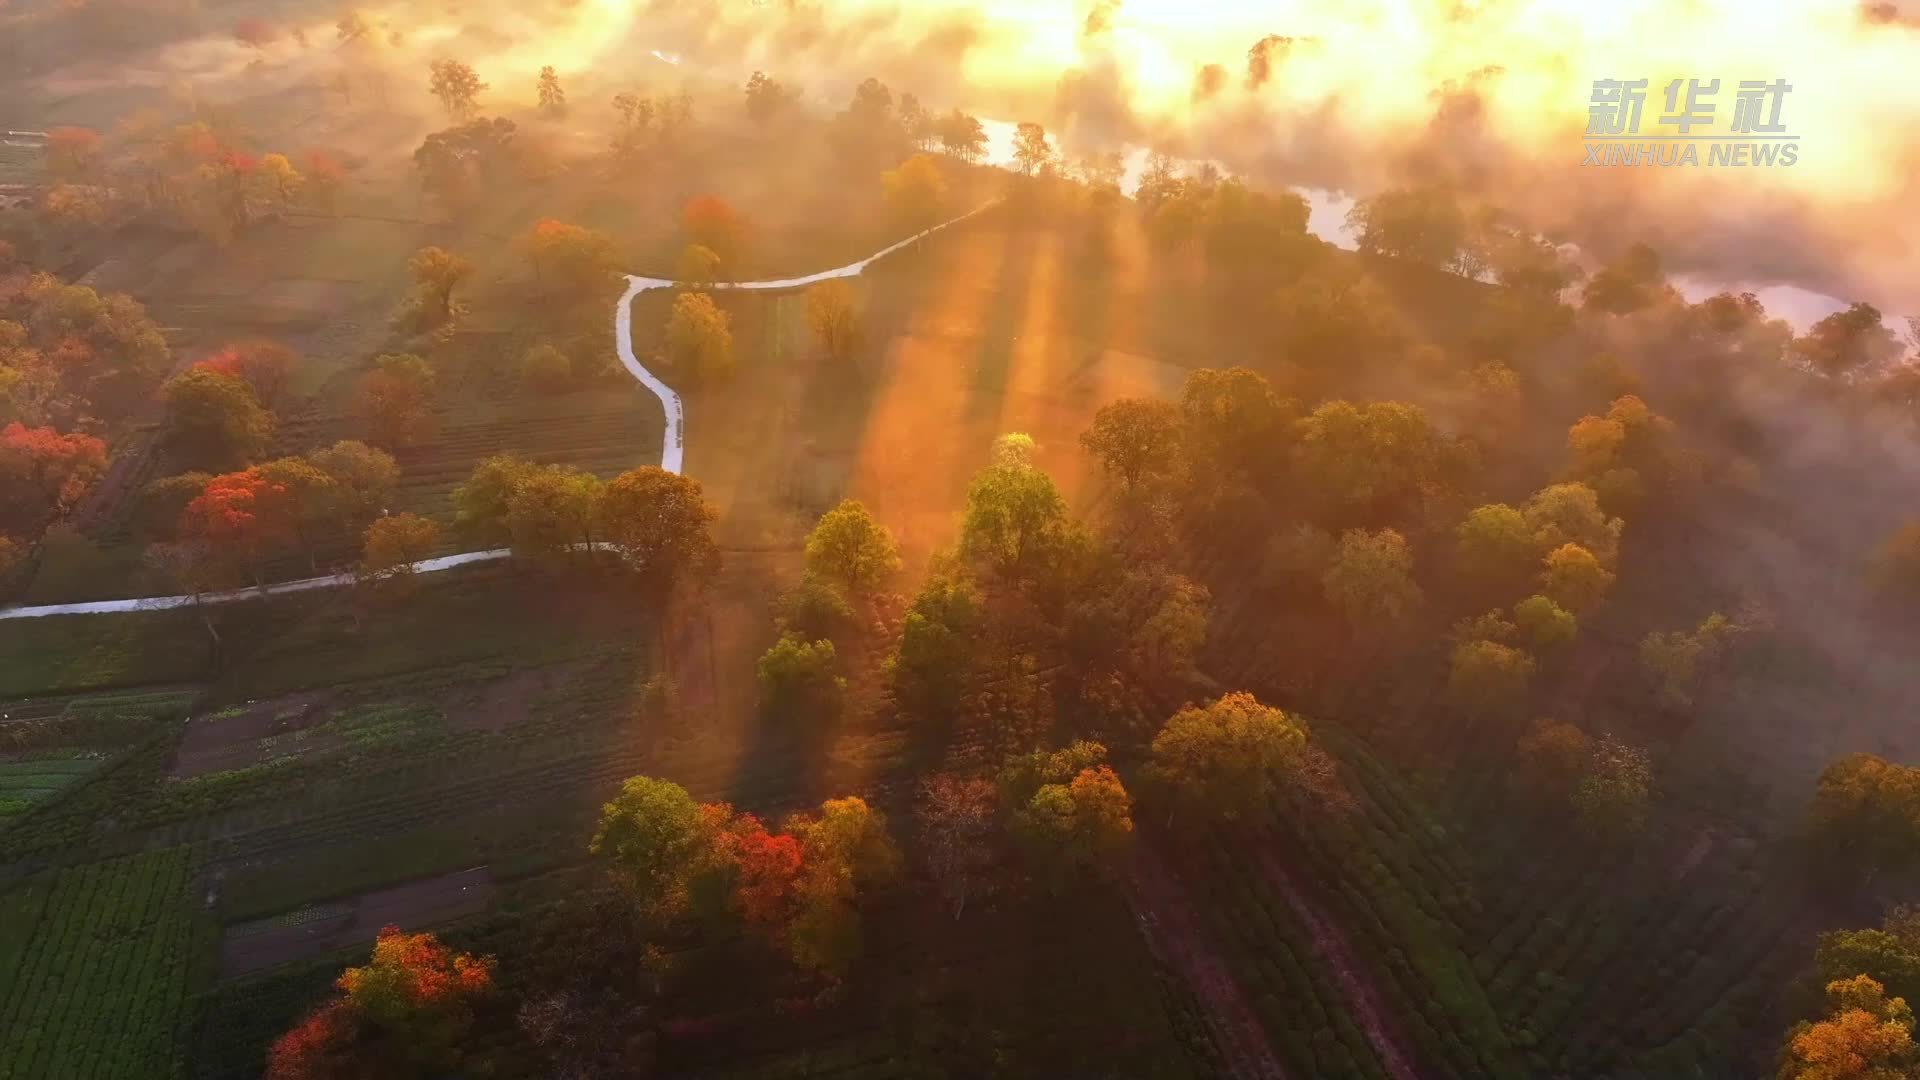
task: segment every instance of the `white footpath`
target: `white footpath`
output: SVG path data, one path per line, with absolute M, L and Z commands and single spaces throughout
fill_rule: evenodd
M 353 581 L 352 573 L 338 573 L 247 588 L 202 594 L 135 598 L 66 604 L 0 607 L 0 619 L 165 610 L 201 603 L 226 603 L 267 596 L 347 585 Z M 632 300 L 642 292 L 681 285 L 677 281 L 628 275 L 629 287 L 617 302 L 615 313 L 616 350 L 625 369 L 661 402 L 665 418 L 660 468 L 677 474 L 682 472 L 684 456 L 684 409 L 679 395 L 638 360 L 632 345 Z M 763 281 L 714 283 L 699 287 L 711 289 L 778 290 L 801 288 L 826 280 L 859 276 L 870 264 L 911 245 L 940 230 L 981 213 L 993 204 L 989 203 L 965 214 L 934 226 L 856 262 L 841 267 L 801 277 Z M 510 549 L 490 549 L 427 559 L 414 564 L 414 572 L 427 573 L 510 556 Z

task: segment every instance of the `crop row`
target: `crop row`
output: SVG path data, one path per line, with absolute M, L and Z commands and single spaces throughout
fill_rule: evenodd
M 1286 903 L 1258 883 L 1245 856 L 1217 835 L 1208 836 L 1195 880 L 1205 884 L 1200 904 L 1232 967 L 1290 1075 L 1321 1077 L 1363 1077 L 1373 1080 L 1386 1076 L 1378 1056 L 1356 1024 L 1340 991 L 1326 981 L 1324 965 Z
M 1339 747 L 1347 776 L 1367 790 L 1371 807 L 1386 807 L 1396 823 L 1388 846 L 1374 833 L 1363 846 L 1375 852 L 1413 892 L 1424 876 L 1445 920 L 1455 925 L 1479 982 L 1532 1072 L 1607 1076 L 1611 1070 L 1676 1066 L 1708 1076 L 1737 1072 L 1734 1034 L 1763 1025 L 1764 972 L 1779 959 L 1778 940 L 1793 921 L 1794 902 L 1768 883 L 1771 872 L 1744 843 L 1709 834 L 1647 839 L 1640 845 L 1615 848 L 1567 842 L 1572 823 L 1563 817 L 1513 813 L 1513 793 L 1482 744 L 1463 747 L 1442 792 L 1470 825 L 1455 830 L 1424 822 L 1402 785 L 1360 745 Z M 1421 847 L 1432 839 L 1432 858 L 1393 860 L 1389 847 Z M 1444 840 L 1451 833 L 1473 837 L 1472 849 Z M 1449 894 L 1465 898 L 1464 906 L 1448 902 Z M 1708 853 L 1688 852 L 1698 842 Z
M 80 849 L 99 851 L 102 847 L 123 849 L 135 840 L 124 828 L 127 816 L 144 804 L 161 779 L 181 728 L 177 722 L 159 723 L 145 739 L 116 753 L 92 773 L 35 804 L 29 813 L 0 835 L 0 864 L 31 858 L 69 858 Z
M 59 871 L 46 900 L 36 930 L 0 1005 L 0 1080 L 58 1077 L 80 1080 L 157 1077 L 171 1072 L 193 936 L 188 852 L 173 848 Z
M 1292 830 L 1299 838 L 1298 848 L 1332 898 L 1332 915 L 1390 998 L 1399 998 L 1391 1012 L 1405 1023 L 1411 1038 L 1421 1047 L 1423 1063 L 1439 1074 L 1466 1077 L 1520 1076 L 1509 1042 L 1461 947 L 1463 933 L 1430 892 L 1418 887 L 1398 847 L 1386 833 L 1352 822 L 1329 819 Z

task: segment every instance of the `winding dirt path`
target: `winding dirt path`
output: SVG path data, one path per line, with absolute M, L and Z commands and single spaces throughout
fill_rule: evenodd
M 79 603 L 0 607 L 0 619 L 168 610 L 195 605 L 229 603 L 260 597 L 342 586 L 352 583 L 352 573 L 339 573 L 252 587 L 201 594 L 134 598 Z M 681 285 L 674 280 L 628 275 L 629 287 L 616 304 L 615 319 L 616 350 L 624 368 L 660 401 L 666 417 L 660 467 L 676 474 L 682 472 L 684 456 L 684 408 L 679 395 L 639 361 L 632 348 L 632 300 L 642 292 Z M 967 213 L 931 227 L 854 263 L 805 276 L 764 281 L 712 283 L 708 289 L 770 291 L 800 288 L 831 279 L 856 277 L 873 263 L 954 224 L 971 218 L 995 205 L 991 201 Z M 414 564 L 415 573 L 429 573 L 510 556 L 511 549 L 499 548 L 432 558 Z

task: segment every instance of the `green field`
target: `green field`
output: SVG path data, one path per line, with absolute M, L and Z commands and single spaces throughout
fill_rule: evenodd
M 0 759 L 0 828 L 10 818 L 26 813 L 34 804 L 53 795 L 68 785 L 83 778 L 100 765 L 100 758 L 83 754 L 67 757 L 55 752 L 27 759 L 13 760 Z
M 6 929 L 0 932 L 0 1029 L 7 1033 L 0 1045 L 0 1077 L 148 1078 L 172 1073 L 180 1059 L 183 1009 L 197 945 L 190 855 L 185 849 L 168 849 L 78 867 L 26 883 L 0 899 Z

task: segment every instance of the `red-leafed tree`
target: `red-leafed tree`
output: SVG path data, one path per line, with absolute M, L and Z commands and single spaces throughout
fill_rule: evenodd
M 271 482 L 255 468 L 214 477 L 200 495 L 187 504 L 179 531 L 184 538 L 204 544 L 217 557 L 246 570 L 257 585 L 262 582 L 265 560 L 292 539 L 285 505 L 287 489 Z
M 338 194 L 345 181 L 345 169 L 337 157 L 325 150 L 309 150 L 303 157 L 303 170 L 306 180 L 305 190 L 317 208 L 331 214 L 335 208 Z
M 66 514 L 77 503 L 105 467 L 106 445 L 99 438 L 79 433 L 62 434 L 49 427 L 29 428 L 15 421 L 0 430 L 0 531 L 32 532 L 50 515 Z
M 790 835 L 768 833 L 762 821 L 752 814 L 741 814 L 716 833 L 714 854 L 732 883 L 731 906 L 748 924 L 777 938 L 783 936 L 792 916 L 795 884 L 801 873 L 804 860 L 800 840 Z
M 361 1021 L 345 1002 L 335 1001 L 315 1011 L 275 1042 L 270 1051 L 268 1075 L 271 1080 L 348 1080 L 367 1075 Z
M 370 442 L 389 449 L 399 449 L 430 439 L 438 429 L 434 408 L 435 378 L 431 366 L 414 354 L 387 354 L 376 358 L 374 370 L 363 376 L 356 388 L 353 409 L 366 426 Z
M 46 144 L 46 166 L 50 174 L 63 180 L 84 179 L 92 175 L 100 160 L 101 138 L 97 132 L 83 127 L 60 127 L 49 131 Z
M 269 340 L 259 339 L 230 344 L 194 366 L 240 379 L 250 387 L 261 405 L 271 410 L 279 407 L 297 364 L 297 355 L 286 345 Z
M 746 219 L 725 199 L 712 194 L 695 197 L 683 206 L 682 226 L 690 242 L 707 248 L 719 256 L 723 268 L 730 272 L 736 270 L 745 248 L 749 229 Z
M 341 994 L 276 1041 L 269 1054 L 268 1080 L 343 1080 L 368 1077 L 420 1077 L 458 1074 L 465 1056 L 462 1045 L 473 1026 L 475 1006 L 492 990 L 493 960 L 452 951 L 428 933 L 408 934 L 390 925 L 381 931 L 367 966 L 346 969 L 335 984 Z

